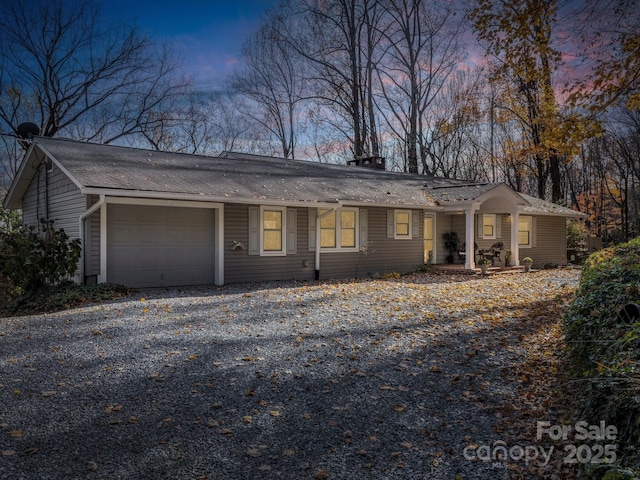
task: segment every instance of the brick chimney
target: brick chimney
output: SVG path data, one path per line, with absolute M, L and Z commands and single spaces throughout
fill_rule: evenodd
M 353 159 L 348 161 L 348 165 L 353 166 L 375 169 L 381 170 L 385 170 L 386 163 L 384 157 L 376 156 L 369 157 L 365 157 Z

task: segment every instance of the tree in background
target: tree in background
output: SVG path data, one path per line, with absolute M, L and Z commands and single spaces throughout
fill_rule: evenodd
M 289 44 L 281 38 L 281 30 L 284 26 L 287 32 L 294 28 L 290 21 L 277 10 L 272 10 L 264 19 L 258 31 L 244 43 L 242 53 L 246 64 L 242 70 L 231 76 L 230 85 L 233 90 L 253 100 L 249 105 L 253 117 L 268 134 L 274 138 L 279 146 L 278 151 L 285 158 L 295 158 L 295 148 L 297 141 L 297 135 L 301 129 L 300 106 L 304 96 L 304 66 Z
M 438 110 L 434 105 L 459 65 L 462 57 L 459 39 L 462 18 L 455 18 L 455 11 L 449 6 L 438 5 L 424 0 L 393 0 L 381 3 L 385 15 L 379 27 L 383 38 L 383 53 L 376 63 L 376 72 L 379 78 L 380 96 L 384 99 L 380 109 L 389 129 L 404 147 L 408 172 L 418 173 L 419 159 L 425 174 L 445 173 L 438 167 L 434 150 L 430 147 L 435 134 L 429 127 L 435 128 L 429 117 Z
M 65 135 L 73 138 L 108 143 L 151 130 L 167 120 L 167 112 L 171 111 L 178 94 L 182 92 L 187 82 L 178 75 L 177 68 L 168 49 L 154 45 L 134 28 L 124 27 L 110 28 L 100 23 L 98 8 L 90 0 L 35 0 L 31 2 L 0 0 L 0 56 L 0 83 L 2 91 L 0 98 L 0 133 L 15 134 L 19 123 L 31 121 L 38 125 L 43 136 Z M 2 165 L 9 178 L 14 175 L 18 165 L 18 159 L 13 151 Z
M 552 201 L 559 201 L 562 197 L 560 170 L 561 154 L 558 139 L 553 137 L 559 129 L 560 119 L 559 107 L 552 84 L 552 76 L 561 61 L 560 53 L 552 44 L 552 30 L 556 20 L 557 0 L 538 0 L 534 1 L 518 0 L 478 0 L 476 8 L 471 11 L 470 16 L 479 38 L 486 46 L 487 52 L 493 61 L 492 70 L 492 81 L 503 85 L 502 103 L 522 129 L 521 155 L 534 158 L 534 172 L 538 181 L 537 193 L 540 198 L 545 198 L 547 181 L 551 176 Z
M 306 64 L 307 84 L 309 91 L 308 97 L 312 98 L 322 106 L 330 108 L 336 116 L 326 116 L 327 124 L 343 133 L 349 141 L 353 157 L 380 156 L 380 139 L 377 131 L 378 121 L 373 96 L 373 69 L 376 61 L 372 56 L 380 39 L 377 27 L 380 20 L 381 9 L 378 0 L 334 0 L 327 2 L 312 0 L 302 0 L 294 5 L 281 4 L 279 8 L 288 9 L 282 16 L 288 18 L 291 23 L 281 24 L 278 28 L 284 41 Z

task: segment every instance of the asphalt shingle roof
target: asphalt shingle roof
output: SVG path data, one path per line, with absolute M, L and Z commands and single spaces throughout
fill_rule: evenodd
M 224 152 L 218 157 L 156 151 L 120 146 L 96 144 L 57 138 L 37 137 L 34 141 L 63 167 L 83 188 L 105 190 L 175 194 L 189 198 L 207 197 L 230 202 L 268 202 L 370 204 L 395 206 L 432 207 L 471 201 L 497 187 L 501 183 L 475 183 L 462 180 L 383 171 L 367 168 L 261 156 L 234 152 Z M 527 204 L 525 212 L 558 215 L 576 215 L 575 211 L 523 194 L 519 194 Z

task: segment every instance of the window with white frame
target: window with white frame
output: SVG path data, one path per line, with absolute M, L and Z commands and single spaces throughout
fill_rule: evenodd
M 518 241 L 519 247 L 523 247 L 525 248 L 533 246 L 533 222 L 531 216 L 520 216 L 518 220 Z
M 322 249 L 352 250 L 356 250 L 358 246 L 358 209 L 354 208 L 343 208 L 345 207 L 331 211 L 324 209 L 319 209 L 318 213 L 320 217 L 320 240 Z
M 265 255 L 286 255 L 285 237 L 286 225 L 286 207 L 270 207 L 263 206 L 261 210 L 261 253 Z
M 399 239 L 412 239 L 412 212 L 409 210 L 394 210 L 394 219 L 395 231 L 394 238 Z
M 483 232 L 482 238 L 487 239 L 497 239 L 496 218 L 496 214 L 482 214 L 482 234 Z

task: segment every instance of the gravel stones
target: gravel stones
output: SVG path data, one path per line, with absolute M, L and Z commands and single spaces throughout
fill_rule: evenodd
M 528 319 L 545 315 L 545 302 L 554 302 L 558 291 L 577 285 L 577 271 L 554 270 L 527 274 L 497 275 L 490 277 L 415 274 L 397 279 L 298 283 L 285 282 L 188 289 L 142 291 L 125 300 L 45 315 L 0 319 L 0 479 L 297 479 L 310 478 L 464 479 L 509 478 L 509 470 L 463 456 L 465 446 L 502 439 L 494 432 L 504 406 L 518 401 L 518 384 L 505 372 L 524 355 L 516 331 Z

